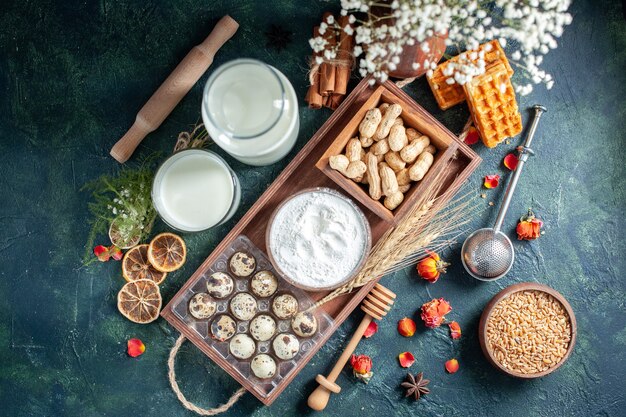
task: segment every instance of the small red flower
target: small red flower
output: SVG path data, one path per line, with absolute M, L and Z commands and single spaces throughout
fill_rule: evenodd
M 461 337 L 462 331 L 461 333 L 461 328 L 458 322 L 454 321 L 452 321 L 452 322 L 448 324 L 450 331 L 450 335 L 452 339 L 458 339 Z
M 398 358 L 401 367 L 406 368 L 410 367 L 415 361 L 415 358 L 412 353 L 408 352 L 404 352 L 400 354 L 399 354 Z
M 100 262 L 105 262 L 109 260 L 110 256 L 109 251 L 107 247 L 102 245 L 99 245 L 94 248 L 93 252 Z
M 428 302 L 423 304 L 421 308 L 421 317 L 424 322 L 426 327 L 431 328 L 436 328 L 440 326 L 445 320 L 445 315 L 451 311 L 452 309 L 450 305 L 443 297 L 439 299 L 434 299 Z
M 108 249 L 109 251 L 110 256 L 111 254 L 112 259 L 118 261 L 122 259 L 123 255 L 123 254 L 122 250 L 118 247 L 114 245 L 113 245 Z
M 468 132 L 464 140 L 465 143 L 470 146 L 475 144 L 479 141 L 480 137 L 478 132 L 476 128 L 474 126 L 470 126 L 468 130 Z
M 141 340 L 136 338 L 133 338 L 128 340 L 127 345 L 127 352 L 129 356 L 133 357 L 137 357 L 141 355 L 145 352 L 145 346 Z
M 459 363 L 457 359 L 451 359 L 445 362 L 445 368 L 448 373 L 453 374 L 457 372 L 459 368 Z
M 407 317 L 406 317 L 398 321 L 398 326 L 397 326 L 399 334 L 405 337 L 410 337 L 414 335 L 416 330 L 416 323 L 411 319 Z
M 516 229 L 518 240 L 533 240 L 538 238 L 541 234 L 541 228 L 544 222 L 536 218 L 533 212 L 529 208 L 528 214 L 521 217 Z
M 370 357 L 366 355 L 356 355 L 352 354 L 350 361 L 350 364 L 353 370 L 353 375 L 358 379 L 362 381 L 367 384 L 374 374 L 371 370 L 372 366 L 372 361 Z
M 489 189 L 497 187 L 499 183 L 500 177 L 497 173 L 493 175 L 488 175 L 484 177 L 484 184 L 483 184 L 485 188 Z
M 376 322 L 372 320 L 366 329 L 362 337 L 369 338 L 375 334 L 378 330 L 378 326 Z
M 354 372 L 360 374 L 365 374 L 371 371 L 372 365 L 372 361 L 370 357 L 366 355 L 357 355 L 353 354 L 351 357 L 350 362 Z
M 111 245 L 110 247 L 99 245 L 94 248 L 93 252 L 100 262 L 108 262 L 111 258 L 115 260 L 121 260 L 123 256 L 121 249 L 114 245 Z
M 507 168 L 512 171 L 515 170 L 519 161 L 517 155 L 513 153 L 509 153 L 504 157 L 503 161 L 503 165 Z
M 417 270 L 419 275 L 425 280 L 431 283 L 435 283 L 439 278 L 441 273 L 446 273 L 446 269 L 450 264 L 441 259 L 437 253 L 431 252 L 429 251 L 429 256 L 421 260 L 417 265 Z

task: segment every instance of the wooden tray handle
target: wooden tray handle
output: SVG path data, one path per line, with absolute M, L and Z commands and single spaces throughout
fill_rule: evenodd
M 224 412 L 231 408 L 239 399 L 242 396 L 246 393 L 246 389 L 242 387 L 237 390 L 229 399 L 227 402 L 215 408 L 205 409 L 199 407 L 187 400 L 177 384 L 174 364 L 175 358 L 182 344 L 186 339 L 184 335 L 180 335 L 176 341 L 170 352 L 167 363 L 168 367 L 168 378 L 171 386 L 177 397 L 184 407 L 200 415 L 207 416 L 213 416 Z
M 158 128 L 165 119 L 199 79 L 212 63 L 216 52 L 234 35 L 240 25 L 227 14 L 218 23 L 206 39 L 200 44 L 194 47 L 183 59 L 163 83 L 150 98 L 138 113 L 135 121 L 130 129 L 113 147 L 110 152 L 111 156 L 119 162 L 122 163 L 128 160 L 136 148 L 146 135 Z

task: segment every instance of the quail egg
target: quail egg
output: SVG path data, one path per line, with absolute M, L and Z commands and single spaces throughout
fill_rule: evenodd
M 278 282 L 275 276 L 272 272 L 265 270 L 256 273 L 251 281 L 251 289 L 253 293 L 259 297 L 263 298 L 272 296 L 276 291 L 278 286 Z
M 291 322 L 292 330 L 298 335 L 302 337 L 309 337 L 315 334 L 317 330 L 318 325 L 317 320 L 313 314 L 309 312 L 300 312 L 294 316 Z
M 230 302 L 230 310 L 233 315 L 238 319 L 243 321 L 247 321 L 253 318 L 257 311 L 257 303 L 255 298 L 251 294 L 247 293 L 239 293 L 232 298 Z
M 216 272 L 209 276 L 207 283 L 207 292 L 213 297 L 220 299 L 222 299 L 230 295 L 233 291 L 234 287 L 234 283 L 232 278 L 227 274 L 223 272 Z
M 251 369 L 254 375 L 259 378 L 262 379 L 272 378 L 275 374 L 277 369 L 277 365 L 273 358 L 266 354 L 259 354 L 252 359 L 251 364 Z
M 233 356 L 239 359 L 248 359 L 255 353 L 256 349 L 256 345 L 253 339 L 249 336 L 241 333 L 234 336 L 231 340 L 229 346 L 230 351 Z
M 287 319 L 293 316 L 297 313 L 298 309 L 298 301 L 293 295 L 289 294 L 283 294 L 274 298 L 272 305 L 272 309 L 274 313 L 278 318 L 283 319 Z
M 227 315 L 220 315 L 212 322 L 210 328 L 212 336 L 216 339 L 220 341 L 225 341 L 231 338 L 236 332 L 236 323 L 234 319 Z
M 256 267 L 256 259 L 251 255 L 245 252 L 236 252 L 230 259 L 229 264 L 231 272 L 235 275 L 239 277 L 247 277 L 251 275 L 254 271 Z
M 293 358 L 298 353 L 300 348 L 300 344 L 298 340 L 294 335 L 287 333 L 280 333 L 273 341 L 273 348 L 274 352 L 278 358 L 285 360 L 289 360 Z
M 190 299 L 188 307 L 190 315 L 195 318 L 201 320 L 206 319 L 210 317 L 216 312 L 217 306 L 216 302 L 206 293 L 197 293 Z
M 266 341 L 272 338 L 276 331 L 276 323 L 274 319 L 268 315 L 262 314 L 256 317 L 250 322 L 249 331 L 253 338 L 259 341 Z

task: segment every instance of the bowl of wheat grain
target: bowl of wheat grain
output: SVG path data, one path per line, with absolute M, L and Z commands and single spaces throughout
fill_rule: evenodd
M 514 377 L 530 379 L 544 376 L 558 369 L 569 357 L 575 344 L 576 336 L 576 320 L 571 306 L 559 292 L 545 285 L 531 282 L 510 285 L 494 296 L 485 308 L 481 316 L 479 327 L 479 335 L 481 347 L 486 357 L 491 364 L 503 372 Z

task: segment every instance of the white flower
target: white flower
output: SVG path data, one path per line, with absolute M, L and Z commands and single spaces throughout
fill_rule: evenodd
M 371 13 L 368 21 L 359 26 L 342 28 L 346 34 L 354 36 L 354 55 L 361 57 L 360 72 L 362 76 L 371 75 L 379 81 L 385 80 L 388 72 L 399 65 L 398 58 L 402 53 L 405 46 L 418 45 L 425 54 L 433 53 L 428 38 L 446 32 L 445 45 L 474 51 L 463 59 L 458 59 L 459 65 L 449 66 L 452 73 L 445 77 L 461 84 L 469 81 L 474 77 L 485 72 L 485 53 L 491 52 L 491 46 L 487 45 L 475 55 L 479 45 L 496 38 L 504 49 L 508 44 L 515 47 L 509 56 L 512 63 L 522 67 L 524 71 L 517 71 L 513 81 L 520 81 L 523 76 L 531 83 L 516 86 L 516 92 L 523 95 L 532 92 L 532 83 L 546 83 L 547 88 L 555 83 L 551 76 L 540 69 L 544 55 L 558 46 L 557 39 L 561 37 L 565 27 L 571 23 L 573 17 L 567 13 L 571 0 L 492 0 L 487 8 L 483 0 L 393 0 L 386 4 L 387 14 L 376 18 Z M 357 22 L 354 12 L 369 12 L 371 8 L 378 5 L 379 0 L 341 0 L 341 16 L 347 16 L 351 25 Z M 309 41 L 313 51 L 325 57 L 335 57 L 339 45 L 330 46 L 321 35 Z M 337 22 L 331 17 L 320 23 L 320 34 L 328 33 Z M 422 67 L 431 73 L 436 66 L 437 57 L 433 54 Z M 421 67 L 413 64 L 413 69 Z

